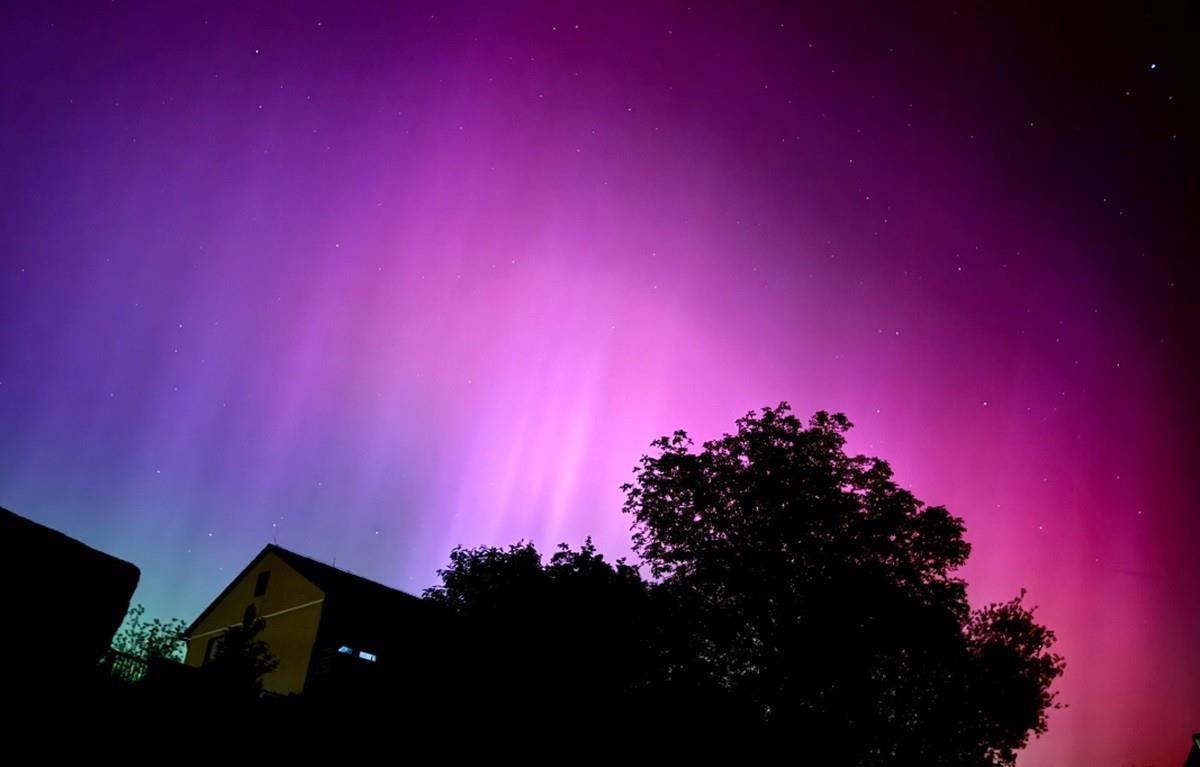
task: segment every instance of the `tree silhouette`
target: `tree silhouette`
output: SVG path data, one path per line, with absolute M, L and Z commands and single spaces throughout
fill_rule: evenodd
M 165 620 L 158 618 L 148 621 L 144 620 L 145 608 L 141 603 L 130 608 L 120 629 L 113 638 L 112 646 L 114 650 L 148 660 L 159 659 L 182 661 L 185 653 L 185 643 L 184 636 L 188 625 L 181 619 L 169 619 Z
M 1055 705 L 1050 686 L 1065 668 L 1062 658 L 1051 652 L 1054 637 L 1018 599 L 971 612 L 964 582 L 952 574 L 970 554 L 962 522 L 941 507 L 925 505 L 893 481 L 891 468 L 880 459 L 846 455 L 844 435 L 851 425 L 843 415 L 818 412 L 805 426 L 784 403 L 738 419 L 736 433 L 704 443 L 698 452 L 683 430 L 652 443 L 657 453 L 643 457 L 626 492 L 624 510 L 634 518 L 634 544 L 672 608 L 659 634 L 665 677 L 706 692 L 708 702 L 740 714 L 735 720 L 780 745 L 794 746 L 810 756 L 853 765 L 937 764 L 942 765 L 1011 764 L 1030 734 L 1046 730 L 1046 709 Z
M 460 638 L 442 649 L 458 675 L 446 681 L 443 706 L 461 726 L 523 728 L 534 722 L 551 733 L 577 733 L 581 723 L 597 735 L 636 726 L 639 739 L 688 748 L 725 741 L 785 748 L 810 762 L 852 765 L 1010 765 L 1031 734 L 1045 732 L 1047 710 L 1057 705 L 1051 687 L 1065 668 L 1050 631 L 1036 622 L 1021 593 L 1013 600 L 972 611 L 964 582 L 953 574 L 970 555 L 962 521 L 941 507 L 926 505 L 895 483 L 885 461 L 845 453 L 846 417 L 819 412 L 805 425 L 783 404 L 740 418 L 736 433 L 703 444 L 697 451 L 684 431 L 654 442 L 655 452 L 642 459 L 625 491 L 624 510 L 633 517 L 633 546 L 651 572 L 649 583 L 630 564 L 606 562 L 589 540 L 577 552 L 564 545 L 546 563 L 532 543 L 454 550 L 437 586 L 424 594 L 453 617 L 449 636 Z
M 638 700 L 652 666 L 652 642 L 647 633 L 650 593 L 635 568 L 619 560 L 609 564 L 589 540 L 577 551 L 562 544 L 546 564 L 533 544 L 524 541 L 505 548 L 454 549 L 449 566 L 439 572 L 443 584 L 425 591 L 425 598 L 448 609 L 457 623 L 457 635 L 465 639 L 449 653 L 461 686 L 471 688 L 472 694 L 455 698 L 455 718 L 472 720 L 472 725 L 504 729 L 535 724 L 562 732 L 562 728 L 591 727 L 613 714 L 613 707 L 627 708 Z
M 265 620 L 256 616 L 252 608 L 246 611 L 241 624 L 229 627 L 221 637 L 213 656 L 205 666 L 205 670 L 223 692 L 235 698 L 251 699 L 257 696 L 261 690 L 262 676 L 276 669 L 279 661 L 271 654 L 268 644 L 257 637 L 265 627 Z

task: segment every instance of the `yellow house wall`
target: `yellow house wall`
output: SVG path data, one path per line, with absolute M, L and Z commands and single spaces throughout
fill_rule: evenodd
M 188 645 L 185 664 L 196 667 L 202 666 L 209 639 L 230 626 L 240 624 L 247 605 L 254 604 L 258 615 L 265 619 L 265 628 L 259 636 L 279 661 L 279 668 L 263 677 L 263 690 L 281 694 L 300 693 L 303 689 L 323 606 L 323 593 L 274 554 L 269 552 L 255 567 L 245 574 L 195 629 Z M 255 598 L 253 594 L 258 575 L 266 569 L 271 573 L 265 596 Z

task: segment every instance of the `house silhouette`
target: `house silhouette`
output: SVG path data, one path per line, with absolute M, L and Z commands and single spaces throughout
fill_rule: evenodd
M 437 643 L 439 623 L 433 607 L 417 597 L 270 543 L 238 574 L 188 628 L 186 664 L 201 669 L 212 658 L 227 628 L 241 624 L 248 613 L 265 621 L 260 638 L 278 660 L 278 668 L 262 677 L 262 688 L 267 693 L 348 699 L 383 693 L 397 679 L 411 679 L 424 672 L 419 663 Z
M 11 696 L 20 691 L 62 695 L 64 689 L 74 690 L 90 681 L 125 615 L 141 573 L 135 565 L 93 548 L 69 536 L 0 507 L 0 581 L 6 585 L 6 613 L 12 621 L 0 635 L 0 650 L 7 659 L 37 658 L 39 662 L 13 662 L 7 665 L 4 687 Z

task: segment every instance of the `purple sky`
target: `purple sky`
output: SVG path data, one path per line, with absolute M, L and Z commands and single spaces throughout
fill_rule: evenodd
M 918 496 L 964 517 L 975 552 L 966 571 L 974 603 L 1009 598 L 1024 586 L 1069 661 L 1049 733 L 1026 751 L 1021 766 L 1179 763 L 1200 720 L 1195 401 L 1196 192 L 1195 71 L 1184 69 L 1186 14 L 1168 7 L 1135 16 L 1029 8 L 1004 15 L 931 3 L 917 11 L 646 4 L 417 5 L 216 4 L 10 3 L 0 13 L 0 437 L 0 504 L 137 563 L 144 573 L 137 597 L 154 614 L 191 618 L 269 540 L 414 592 L 432 583 L 453 544 L 594 540 L 612 556 L 629 552 L 619 487 L 654 437 L 678 428 L 712 438 L 749 409 L 787 399 L 802 416 L 819 408 L 844 411 L 856 424 L 851 447 L 886 458 Z

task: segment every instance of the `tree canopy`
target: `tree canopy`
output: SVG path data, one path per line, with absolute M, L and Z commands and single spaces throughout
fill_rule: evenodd
M 748 709 L 770 736 L 856 764 L 1010 764 L 1030 735 L 1045 731 L 1047 709 L 1055 704 L 1051 685 L 1064 669 L 1063 659 L 1051 651 L 1054 634 L 1038 624 L 1021 598 L 971 611 L 964 581 L 954 575 L 970 554 L 962 521 L 940 506 L 928 506 L 897 485 L 886 461 L 846 453 L 845 433 L 852 427 L 845 415 L 818 412 L 805 424 L 783 403 L 740 418 L 736 432 L 704 443 L 698 451 L 684 431 L 658 440 L 625 487 L 625 511 L 633 518 L 633 544 L 661 586 L 681 595 L 696 651 L 674 656 Z
M 545 564 L 532 544 L 454 551 L 439 586 L 425 593 L 489 639 L 480 666 L 507 669 L 503 679 L 486 675 L 498 698 L 553 702 L 551 713 L 586 710 L 596 726 L 634 721 L 642 734 L 673 738 L 753 737 L 816 759 L 851 765 L 1009 765 L 1030 736 L 1045 731 L 1047 711 L 1057 705 L 1051 685 L 1065 670 L 1051 631 L 1037 623 L 1021 592 L 1010 601 L 972 610 L 964 581 L 955 574 L 970 554 L 962 520 L 941 507 L 926 505 L 896 483 L 886 461 L 846 453 L 847 417 L 820 411 L 805 423 L 784 403 L 741 417 L 735 432 L 696 446 L 683 430 L 655 441 L 623 489 L 636 552 L 650 572 L 646 580 L 633 564 L 605 562 L 589 541 L 577 552 L 564 546 Z

